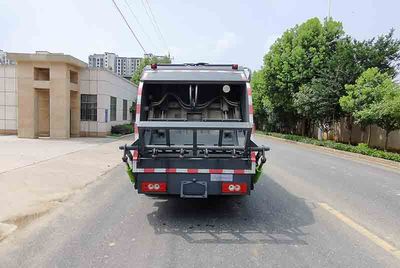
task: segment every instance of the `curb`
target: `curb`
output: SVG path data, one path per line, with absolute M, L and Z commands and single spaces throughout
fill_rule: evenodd
M 0 223 L 0 241 L 2 241 L 4 239 L 16 230 L 17 230 L 17 226 L 13 224 L 10 224 Z
M 347 159 L 350 159 L 362 163 L 372 165 L 370 164 L 378 165 L 396 172 L 400 173 L 400 163 L 393 161 L 376 157 L 369 156 L 350 152 L 338 150 L 333 148 L 325 147 L 294 141 L 268 135 L 256 133 L 256 137 L 257 136 L 269 139 L 273 139 L 279 141 L 287 143 L 294 144 L 314 150 L 322 152 L 327 154 L 334 155 Z
M 129 136 L 133 136 L 135 134 L 133 133 L 128 133 L 130 134 L 126 134 L 119 136 L 111 136 L 111 135 L 104 137 L 107 138 L 112 138 L 116 140 L 119 140 L 125 138 Z

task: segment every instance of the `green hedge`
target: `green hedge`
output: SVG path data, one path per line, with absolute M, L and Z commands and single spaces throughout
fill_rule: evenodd
M 398 162 L 400 162 L 400 154 L 397 153 L 387 152 L 373 148 L 369 148 L 367 144 L 360 143 L 356 146 L 335 142 L 336 141 L 326 140 L 322 141 L 312 138 L 289 134 L 285 134 L 270 132 L 268 133 L 262 133 L 271 136 L 304 143 L 311 144 L 319 146 L 326 147 L 343 151 L 351 152 L 374 157 L 381 158 Z
M 133 126 L 130 124 L 124 124 L 120 125 L 116 125 L 111 127 L 111 132 L 112 134 L 116 134 L 123 135 L 133 133 Z

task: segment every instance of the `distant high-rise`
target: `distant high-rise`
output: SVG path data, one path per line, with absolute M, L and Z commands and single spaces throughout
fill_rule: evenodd
M 112 71 L 115 73 L 128 79 L 130 79 L 136 70 L 140 63 L 143 58 L 139 57 L 120 57 L 114 53 L 105 52 L 104 54 L 94 54 L 89 56 L 89 66 L 92 67 L 104 68 Z
M 5 51 L 1 50 L 0 51 L 0 64 L 15 64 L 15 62 L 14 61 L 7 58 L 7 53 Z

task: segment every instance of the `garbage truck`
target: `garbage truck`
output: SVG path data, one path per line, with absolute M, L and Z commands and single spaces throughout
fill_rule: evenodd
M 254 140 L 255 132 L 253 117 L 252 93 L 250 84 L 251 74 L 250 69 L 234 64 L 215 64 L 197 63 L 195 64 L 152 64 L 145 67 L 138 88 L 136 104 L 134 128 L 134 140 L 132 144 L 118 147 L 123 151 L 122 159 L 126 164 L 127 172 L 137 192 L 149 195 L 175 195 L 184 198 L 204 198 L 215 195 L 249 195 L 260 177 L 263 165 L 266 161 L 265 154 L 270 148 L 257 145 Z

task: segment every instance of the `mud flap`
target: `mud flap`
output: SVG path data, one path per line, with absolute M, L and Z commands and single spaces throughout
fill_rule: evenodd
M 262 173 L 262 167 L 263 166 L 260 165 L 256 166 L 256 172 L 252 179 L 252 183 L 255 184 L 257 183 Z
M 126 167 L 126 171 L 130 179 L 131 183 L 135 185 L 135 183 L 136 179 L 131 167 L 127 164 Z

